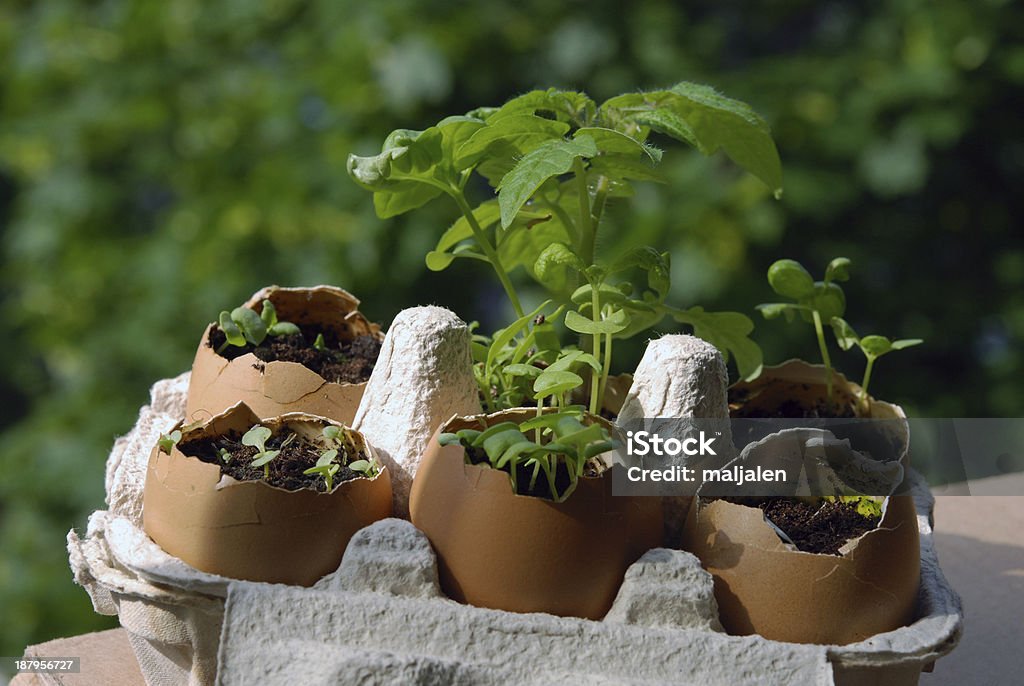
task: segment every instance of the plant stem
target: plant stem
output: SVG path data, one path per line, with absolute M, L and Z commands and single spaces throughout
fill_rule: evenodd
M 603 406 L 607 384 L 610 373 L 610 368 L 612 348 L 612 334 L 607 334 L 604 350 L 604 357 L 602 363 L 602 371 L 599 392 L 600 401 Z
M 607 177 L 602 175 L 598 177 L 595 194 L 592 212 L 594 226 L 595 242 L 596 240 L 596 235 L 605 206 L 610 187 L 610 183 Z
M 833 373 L 830 359 L 827 348 L 820 313 L 816 310 L 812 310 L 812 315 L 819 346 L 823 361 L 826 367 L 827 377 L 827 399 L 830 404 L 832 401 Z
M 600 389 L 601 379 L 604 374 L 604 368 L 599 374 L 598 370 L 592 369 L 591 372 L 590 405 L 590 412 L 596 415 L 599 411 Z M 595 324 L 599 324 L 601 320 L 601 315 L 599 299 L 599 291 L 598 284 L 591 282 L 592 303 L 592 319 Z M 591 335 L 593 348 L 593 355 L 596 361 L 601 359 L 601 334 L 597 333 Z
M 869 402 L 868 385 L 870 381 L 874 363 L 877 358 L 872 356 L 867 356 L 867 361 L 864 376 L 861 385 L 861 393 L 862 391 L 861 404 L 862 414 L 867 414 L 867 412 L 870 408 Z
M 581 158 L 576 158 L 574 162 L 574 173 L 578 186 L 578 197 L 580 217 L 580 237 L 579 254 L 584 264 L 589 265 L 594 264 L 595 246 L 595 226 L 590 204 L 589 190 L 585 168 Z
M 477 242 L 490 262 L 512 305 L 518 319 L 525 315 L 517 294 L 495 248 L 491 244 L 483 230 L 478 223 L 461 190 L 456 188 L 450 188 L 447 193 L 453 198 L 469 224 Z

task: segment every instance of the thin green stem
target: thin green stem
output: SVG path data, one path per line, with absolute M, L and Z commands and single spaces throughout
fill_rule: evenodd
M 870 409 L 868 387 L 870 381 L 874 363 L 877 357 L 871 356 L 867 356 L 867 361 L 864 376 L 861 385 L 861 404 L 862 414 L 866 414 L 869 409 Z
M 600 380 L 604 372 L 593 369 L 591 369 L 590 400 L 590 413 L 595 414 L 599 413 L 600 387 Z M 591 289 L 592 297 L 591 301 L 592 309 L 592 319 L 595 324 L 599 324 L 601 320 L 601 315 L 598 284 L 591 282 Z M 593 355 L 596 361 L 601 359 L 601 336 L 598 332 L 591 335 L 593 350 Z
M 605 176 L 599 176 L 597 181 L 592 212 L 594 227 L 595 241 L 597 231 L 600 225 L 600 221 L 605 207 L 608 194 L 610 190 L 610 180 Z
M 600 401 L 603 406 L 610 371 L 612 348 L 612 334 L 607 334 L 604 346 L 604 357 L 602 363 L 602 370 L 600 387 L 599 392 Z
M 461 190 L 454 187 L 446 190 L 455 201 L 463 215 L 469 224 L 477 242 L 490 262 L 512 305 L 518 319 L 525 315 L 519 298 L 503 265 L 497 252 L 478 223 Z
M 832 366 L 827 348 L 820 313 L 816 310 L 812 310 L 812 315 L 820 350 L 825 367 L 826 365 L 827 383 L 827 399 L 830 404 L 832 401 L 833 375 Z
M 595 248 L 595 226 L 590 204 L 589 189 L 586 172 L 582 158 L 576 158 L 574 162 L 574 173 L 578 186 L 578 197 L 580 217 L 580 237 L 579 254 L 584 264 L 589 265 L 594 264 Z

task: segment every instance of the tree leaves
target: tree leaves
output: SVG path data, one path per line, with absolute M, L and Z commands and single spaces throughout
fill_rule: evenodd
M 576 159 L 593 157 L 599 153 L 593 137 L 584 135 L 570 140 L 547 141 L 523 157 L 501 181 L 498 187 L 502 227 L 509 226 L 520 209 L 547 179 L 569 172 Z

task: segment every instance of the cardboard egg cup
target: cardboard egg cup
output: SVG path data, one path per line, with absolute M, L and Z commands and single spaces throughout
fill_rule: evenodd
M 238 581 L 192 569 L 157 546 L 141 531 L 140 477 L 157 437 L 179 421 L 186 410 L 179 390 L 168 400 L 169 382 L 161 382 L 131 435 L 117 445 L 108 474 L 108 510 L 94 513 L 85 537 L 69 532 L 69 551 L 76 580 L 87 589 L 98 612 L 119 615 L 149 683 L 211 684 L 219 669 L 218 684 L 251 683 L 257 669 L 263 683 L 324 682 L 347 673 L 395 683 L 418 677 L 421 683 L 446 683 L 456 677 L 478 684 L 565 681 L 672 683 L 896 685 L 915 684 L 921 671 L 955 647 L 963 625 L 960 601 L 939 570 L 932 542 L 931 517 L 933 501 L 924 480 L 909 470 L 921 572 L 911 622 L 845 646 L 775 642 L 758 636 L 730 636 L 715 630 L 718 622 L 712 579 L 688 552 L 655 548 L 630 567 L 611 611 L 601 621 L 489 610 L 458 603 L 439 595 L 436 561 L 428 545 L 403 545 L 403 537 L 423 536 L 406 523 L 386 519 L 355 534 L 337 573 L 308 588 Z M 411 308 L 397 317 L 356 417 L 356 427 L 379 452 L 395 483 L 408 485 L 436 427 L 452 416 L 479 413 L 468 361 L 468 332 L 458 319 L 440 308 Z M 650 343 L 621 414 L 628 416 L 726 417 L 723 364 L 702 342 L 687 336 L 668 336 Z M 685 504 L 669 514 L 677 535 L 685 519 Z M 408 489 L 395 488 L 396 513 L 407 503 Z M 774 580 L 764 578 L 765 596 L 770 598 Z M 278 661 L 272 672 L 263 659 Z

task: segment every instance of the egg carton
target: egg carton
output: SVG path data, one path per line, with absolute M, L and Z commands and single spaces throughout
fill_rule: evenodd
M 917 619 L 908 626 L 847 646 L 800 645 L 722 633 L 711 578 L 692 554 L 668 548 L 652 549 L 630 567 L 611 610 L 602 621 L 505 612 L 462 605 L 444 597 L 438 585 L 436 559 L 427 539 L 406 520 L 387 519 L 362 529 L 351 541 L 338 571 L 307 588 L 238 581 L 200 572 L 162 551 L 141 529 L 141 499 L 148 457 L 157 438 L 183 417 L 188 374 L 156 383 L 133 431 L 116 442 L 107 469 L 108 510 L 93 513 L 84 537 L 71 530 L 67 544 L 76 581 L 87 589 L 97 612 L 119 616 L 148 684 L 354 683 L 411 684 L 585 683 L 590 684 L 838 684 L 842 686 L 916 684 L 921 671 L 955 647 L 962 628 L 961 602 L 940 572 L 932 541 L 932 498 L 923 478 L 909 473 L 920 532 L 921 574 Z M 408 489 L 420 455 L 435 427 L 452 415 L 477 411 L 467 359 L 468 333 L 461 322 L 445 309 L 429 307 L 402 311 L 392 326 L 354 423 L 381 453 L 397 481 L 395 513 L 404 514 Z M 709 345 L 689 336 L 667 336 L 650 343 L 621 416 L 725 417 L 724 366 Z M 677 540 L 683 505 L 678 501 L 667 517 L 666 539 Z

